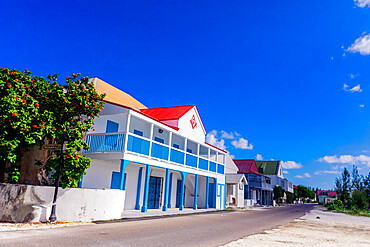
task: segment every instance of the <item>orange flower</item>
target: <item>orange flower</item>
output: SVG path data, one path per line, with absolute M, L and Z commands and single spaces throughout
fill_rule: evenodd
M 17 116 L 17 113 L 13 113 L 12 116 Z

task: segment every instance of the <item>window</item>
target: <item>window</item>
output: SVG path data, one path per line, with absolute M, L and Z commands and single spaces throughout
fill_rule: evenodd
M 180 146 L 179 145 L 174 143 L 173 146 L 174 148 L 179 149 L 180 149 Z
M 138 130 L 134 129 L 134 134 L 136 135 L 143 136 L 143 132 Z
M 163 139 L 156 137 L 153 139 L 157 142 L 164 144 L 164 139 Z

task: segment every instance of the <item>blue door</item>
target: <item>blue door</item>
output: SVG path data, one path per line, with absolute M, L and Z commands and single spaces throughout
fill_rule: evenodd
M 212 208 L 216 208 L 216 200 L 215 187 L 215 183 L 209 183 L 209 207 Z
M 156 177 L 152 176 L 150 177 L 149 186 L 149 195 L 148 208 L 151 209 L 158 209 L 160 204 L 160 194 L 161 190 L 162 178 L 160 177 Z
M 176 208 L 179 208 L 180 207 L 181 199 L 181 192 L 182 180 L 177 180 L 177 184 L 176 199 Z
M 106 136 L 104 142 L 106 151 L 107 150 L 116 150 L 117 144 L 118 139 L 117 141 L 118 136 L 116 135 L 112 135 L 114 136 Z M 106 133 L 114 133 L 118 132 L 119 126 L 119 124 L 109 120 L 107 120 L 106 131 Z

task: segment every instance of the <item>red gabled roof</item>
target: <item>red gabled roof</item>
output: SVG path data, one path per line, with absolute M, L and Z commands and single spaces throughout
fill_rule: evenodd
M 328 194 L 328 196 L 336 196 L 337 194 L 337 192 L 336 191 L 326 190 L 317 190 L 317 195 L 321 195 L 323 191 L 324 192 L 327 192 Z
M 255 160 L 251 159 L 246 159 L 248 160 L 233 160 L 236 165 L 238 168 L 238 173 L 249 173 L 264 176 L 258 172 L 258 169 Z
M 219 148 L 206 142 L 205 143 L 205 144 L 210 146 L 221 151 L 225 153 L 227 153 L 227 151 Z
M 196 106 L 194 105 L 186 105 L 188 106 L 183 106 L 167 107 L 159 108 L 141 109 L 140 111 L 145 114 L 150 116 L 160 121 L 169 120 L 177 120 L 179 119 L 190 110 Z

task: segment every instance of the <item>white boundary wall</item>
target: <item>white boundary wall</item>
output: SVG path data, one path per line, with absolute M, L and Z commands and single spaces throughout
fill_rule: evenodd
M 63 189 L 59 188 L 56 212 L 57 220 L 66 222 L 75 221 L 82 221 L 86 222 L 96 220 L 104 220 L 117 219 L 121 218 L 123 212 L 125 195 L 125 191 L 117 190 L 88 189 L 72 188 Z M 47 221 L 50 215 L 54 191 L 54 187 L 45 186 L 17 185 L 5 184 L 0 184 L 0 221 L 19 222 L 42 222 Z

